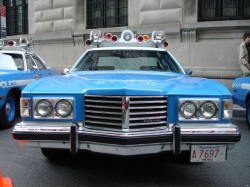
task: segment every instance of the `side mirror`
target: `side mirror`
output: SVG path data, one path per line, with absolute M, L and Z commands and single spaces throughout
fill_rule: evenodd
M 192 70 L 188 69 L 184 69 L 186 75 L 192 75 Z
M 67 68 L 65 68 L 62 73 L 62 74 L 67 75 L 65 74 L 69 74 L 70 70 Z

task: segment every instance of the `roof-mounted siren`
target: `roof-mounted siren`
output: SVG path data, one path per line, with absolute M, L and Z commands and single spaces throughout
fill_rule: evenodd
M 95 31 L 91 31 L 90 36 L 91 37 L 87 40 L 86 40 L 85 44 L 88 46 L 93 45 L 91 44 L 96 44 L 97 46 L 102 42 L 104 38 L 103 39 L 103 35 L 100 30 L 93 30 Z
M 7 46 L 12 47 L 16 46 L 16 41 L 12 40 L 10 40 L 7 42 Z
M 1 38 L 0 40 L 0 48 L 1 50 L 4 46 L 4 42 Z
M 28 37 L 21 37 L 19 41 L 19 45 L 22 47 L 30 47 L 32 44 L 32 40 L 27 38 Z
M 126 30 L 122 32 L 121 35 L 121 40 L 124 42 L 129 42 L 133 41 L 135 37 L 134 38 L 134 33 L 130 30 Z
M 165 33 L 162 31 L 153 31 L 151 40 L 152 40 L 156 45 L 157 48 L 159 44 L 161 44 L 165 47 L 169 46 L 168 45 L 168 42 L 166 42 Z

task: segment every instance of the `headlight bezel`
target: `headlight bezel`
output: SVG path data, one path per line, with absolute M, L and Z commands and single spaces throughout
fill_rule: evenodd
M 42 97 L 35 97 L 37 98 L 33 98 L 33 117 L 36 119 L 73 119 L 74 117 L 74 98 L 68 97 L 59 98 L 55 98 L 49 97 L 50 98 Z M 49 102 L 52 106 L 52 111 L 50 115 L 46 116 L 42 116 L 36 111 L 36 107 L 40 100 L 45 100 Z M 71 107 L 70 113 L 67 115 L 66 116 L 58 115 L 55 108 L 57 103 L 61 102 L 59 101 L 65 101 L 69 102 L 69 103 Z
M 73 110 L 72 103 L 69 101 L 65 99 L 62 99 L 60 100 L 56 103 L 54 107 L 55 113 L 59 116 L 63 118 L 65 118 L 69 116 L 71 115 L 69 114 L 71 114 Z M 58 106 L 60 103 L 64 104 L 62 103 L 67 103 L 69 108 L 69 112 L 66 112 L 66 114 L 60 114 L 58 107 Z
M 202 117 L 206 119 L 210 119 L 214 117 L 215 117 L 218 112 L 218 106 L 216 106 L 216 104 L 212 101 L 209 100 L 204 102 L 199 106 L 199 111 Z M 209 117 L 204 114 L 210 112 L 205 110 L 207 109 L 204 108 L 206 104 L 211 104 L 210 107 L 212 106 L 214 111 L 213 112 Z
M 186 119 L 190 119 L 196 116 L 198 111 L 198 109 L 195 103 L 191 101 L 187 100 L 187 101 L 182 102 L 179 107 L 179 113 L 182 117 Z M 190 112 L 189 113 L 192 111 L 185 111 L 185 107 L 188 107 L 189 104 L 189 108 L 192 107 L 194 107 L 194 110 L 192 115 L 188 116 L 184 113 L 186 112 Z M 191 106 L 192 105 L 194 106 Z
M 46 117 L 50 117 L 52 114 L 53 110 L 53 106 L 51 102 L 49 100 L 45 99 L 40 99 L 42 100 L 37 101 L 34 110 L 35 108 L 35 113 L 39 116 L 44 117 L 42 118 Z M 40 103 L 41 104 L 47 105 L 47 107 L 49 110 L 47 113 L 44 109 L 43 112 L 44 110 L 44 115 L 41 110 L 39 113 L 39 109 L 40 111 L 42 106 L 39 107 Z
M 206 121 L 210 120 L 214 121 L 215 120 L 219 120 L 220 106 L 220 100 L 216 98 L 182 98 L 178 100 L 178 117 L 179 121 L 195 121 L 193 120 L 200 121 Z M 197 111 L 195 116 L 192 116 L 192 118 L 185 118 L 182 114 L 181 116 L 180 110 L 180 108 L 184 102 L 191 102 L 195 104 L 197 108 Z M 202 115 L 201 110 L 201 106 L 205 105 L 203 104 L 205 103 L 213 103 L 216 109 L 215 110 L 215 114 L 213 115 L 209 118 Z

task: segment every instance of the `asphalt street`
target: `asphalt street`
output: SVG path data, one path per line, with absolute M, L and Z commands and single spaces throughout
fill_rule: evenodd
M 250 131 L 246 125 L 245 119 L 237 115 L 232 121 L 238 125 L 241 131 L 242 135 L 241 141 L 236 145 L 234 149 L 228 151 L 228 158 L 226 162 L 216 163 L 207 163 L 191 164 L 186 161 L 184 157 L 177 159 L 170 154 L 164 154 L 156 156 L 126 158 L 92 154 L 84 152 L 74 159 L 68 158 L 58 158 L 58 160 L 52 161 L 43 156 L 40 149 L 32 148 L 25 148 L 20 146 L 12 138 L 11 133 L 12 129 L 0 131 L 0 169 L 5 177 L 11 178 L 14 187 L 60 187 L 68 186 L 72 187 L 93 186 L 106 186 L 110 187 L 117 186 L 128 187 L 135 187 L 144 186 L 148 187 L 165 186 L 197 186 L 246 187 L 250 186 Z

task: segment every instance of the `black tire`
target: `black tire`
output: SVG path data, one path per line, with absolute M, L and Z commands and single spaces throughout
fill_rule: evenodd
M 54 160 L 56 160 L 64 158 L 71 157 L 71 155 L 69 151 L 70 150 L 59 149 L 45 148 L 41 148 L 42 154 L 49 159 Z
M 250 128 L 250 99 L 247 104 L 246 111 L 246 121 L 249 128 Z
M 9 93 L 6 98 L 5 102 L 3 106 L 0 110 L 0 128 L 1 130 L 11 128 L 13 125 L 17 117 L 18 109 L 18 102 L 16 97 L 13 93 Z

